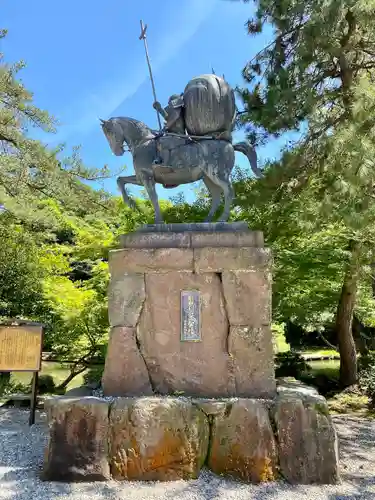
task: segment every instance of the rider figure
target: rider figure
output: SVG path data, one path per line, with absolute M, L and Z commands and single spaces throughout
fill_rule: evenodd
M 168 132 L 181 135 L 185 135 L 184 105 L 183 94 L 174 94 L 169 98 L 168 105 L 163 109 L 160 103 L 156 101 L 153 106 L 158 112 L 166 121 L 165 127 Z
M 180 135 L 185 135 L 184 103 L 183 98 L 183 94 L 173 94 L 168 101 L 168 105 L 163 109 L 159 102 L 154 102 L 153 106 L 157 111 L 165 120 L 165 128 L 167 132 Z M 161 164 L 164 162 L 160 156 L 154 160 L 154 164 Z

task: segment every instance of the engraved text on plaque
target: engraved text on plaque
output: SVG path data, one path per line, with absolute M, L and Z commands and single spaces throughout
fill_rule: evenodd
M 200 296 L 199 291 L 181 291 L 181 341 L 201 341 L 200 320 Z

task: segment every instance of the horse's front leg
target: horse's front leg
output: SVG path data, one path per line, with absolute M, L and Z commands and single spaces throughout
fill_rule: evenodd
M 135 175 L 131 175 L 133 176 L 122 176 L 117 179 L 117 184 L 121 192 L 123 199 L 124 203 L 128 205 L 129 207 L 133 209 L 137 209 L 136 203 L 134 201 L 128 194 L 125 187 L 126 184 L 131 184 L 135 185 L 142 186 L 142 185 L 138 180 Z
M 140 175 L 143 184 L 153 205 L 155 213 L 155 222 L 156 224 L 164 222 L 161 213 L 155 186 L 155 180 L 152 174 L 148 173 L 142 173 Z

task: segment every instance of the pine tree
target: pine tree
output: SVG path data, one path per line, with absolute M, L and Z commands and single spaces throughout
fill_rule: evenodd
M 375 216 L 374 197 L 375 175 L 374 160 L 375 93 L 373 89 L 375 78 L 375 0 L 309 0 L 283 0 L 276 2 L 269 0 L 258 0 L 255 18 L 246 23 L 251 36 L 261 33 L 268 24 L 273 25 L 274 40 L 251 60 L 243 70 L 243 75 L 250 88 L 238 89 L 246 108 L 240 119 L 247 128 L 251 140 L 256 143 L 292 130 L 300 130 L 302 138 L 292 154 L 286 156 L 288 182 L 296 189 L 313 189 L 318 201 L 316 219 L 317 224 L 337 221 L 345 225 L 347 242 L 347 264 L 336 314 L 336 324 L 341 358 L 340 379 L 343 386 L 355 384 L 357 377 L 356 355 L 352 332 L 352 323 L 357 291 L 363 265 L 367 260 L 374 241 Z M 285 173 L 280 173 L 280 182 L 285 182 Z
M 53 222 L 54 215 L 50 208 L 49 200 L 53 199 L 70 211 L 89 210 L 92 205 L 101 202 L 102 193 L 93 191 L 81 180 L 96 178 L 104 172 L 85 168 L 79 157 L 79 151 L 76 147 L 70 157 L 61 160 L 63 150 L 62 146 L 52 150 L 40 142 L 30 137 L 30 128 L 36 127 L 48 132 L 53 132 L 56 124 L 54 119 L 46 112 L 39 109 L 33 104 L 33 96 L 16 77 L 24 66 L 23 62 L 10 65 L 4 62 L 4 57 L 0 53 L 0 206 L 18 219 L 31 224 L 40 223 L 49 224 Z M 0 38 L 6 37 L 6 30 L 0 30 Z

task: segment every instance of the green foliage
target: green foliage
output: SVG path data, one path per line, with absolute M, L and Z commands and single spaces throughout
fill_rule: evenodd
M 100 385 L 104 369 L 104 364 L 100 365 L 99 365 L 92 367 L 90 367 L 84 375 L 83 378 L 85 384 L 95 384 Z
M 9 372 L 0 372 L 0 398 L 8 396 L 12 394 L 19 393 L 30 393 L 30 384 L 25 384 L 12 380 Z
M 67 211 L 80 215 L 101 205 L 108 198 L 102 192 L 93 190 L 80 179 L 95 179 L 102 175 L 106 175 L 106 170 L 87 169 L 79 158 L 79 148 L 74 148 L 71 155 L 63 158 L 63 145 L 59 146 L 53 151 L 40 142 L 31 138 L 31 130 L 35 128 L 54 133 L 56 122 L 48 113 L 37 108 L 33 103 L 33 96 L 17 78 L 25 64 L 22 62 L 11 65 L 4 62 L 4 57 L 0 53 L 0 205 L 19 222 L 29 225 L 31 230 L 38 230 L 55 227 L 57 222 L 54 211 L 55 204 L 62 207 Z M 2 39 L 7 34 L 4 29 L 0 35 Z
M 258 129 L 252 129 L 256 136 L 260 129 L 265 134 L 279 134 L 287 130 L 298 129 L 305 120 L 311 121 L 313 114 L 323 127 L 317 130 L 324 132 L 344 118 L 350 98 L 350 85 L 364 74 L 369 73 L 375 68 L 374 55 L 375 37 L 373 27 L 375 16 L 375 6 L 373 1 L 366 1 L 327 2 L 323 0 L 285 0 L 278 2 L 267 0 L 260 0 L 255 2 L 257 6 L 255 17 L 248 22 L 249 34 L 256 36 L 269 28 L 269 22 L 273 29 L 273 40 L 246 65 L 243 71 L 243 76 L 251 88 L 238 91 L 244 102 L 246 112 L 242 116 L 243 123 L 253 122 Z
M 371 352 L 366 356 L 361 356 L 359 364 L 359 383 L 362 390 L 368 397 L 369 405 L 371 408 L 375 408 L 375 353 Z
M 327 360 L 329 361 L 315 361 L 309 363 L 310 371 L 302 375 L 301 380 L 305 383 L 314 386 L 319 392 L 321 394 L 328 397 L 339 392 L 340 388 L 339 383 L 339 367 L 340 361 Z
M 287 352 L 278 353 L 275 358 L 276 377 L 292 377 L 300 380 L 302 376 L 309 371 L 310 367 L 305 361 L 303 357 L 298 353 L 291 351 Z
M 375 90 L 375 33 L 372 27 L 375 20 L 375 3 L 351 0 L 346 2 L 287 0 L 276 2 L 269 0 L 256 0 L 256 17 L 248 23 L 249 33 L 256 36 L 271 24 L 273 31 L 273 41 L 260 51 L 244 68 L 243 75 L 249 87 L 238 90 L 245 108 L 239 120 L 247 127 L 250 140 L 255 144 L 289 131 L 299 131 L 301 140 L 285 150 L 280 161 L 266 168 L 266 179 L 260 184 L 266 189 L 271 235 L 277 223 L 280 230 L 272 245 L 279 254 L 276 264 L 277 282 L 283 286 L 275 291 L 276 305 L 297 322 L 305 315 L 300 306 L 307 307 L 306 325 L 322 324 L 334 319 L 341 352 L 341 384 L 352 385 L 356 379 L 355 353 L 351 330 L 351 323 L 358 293 L 368 290 L 364 269 L 371 264 L 373 257 L 375 218 L 375 171 L 374 167 L 375 147 Z M 364 309 L 365 302 L 373 310 L 369 295 L 359 293 L 360 309 Z M 305 264 L 321 286 L 317 288 L 306 274 Z M 363 317 L 371 315 L 368 308 Z M 290 227 L 284 226 L 287 217 Z
M 274 353 L 276 354 L 289 351 L 290 350 L 290 346 L 286 341 L 284 324 L 277 324 L 273 323 L 272 326 L 272 336 L 274 348 Z
M 371 351 L 368 354 L 360 356 L 358 363 L 358 366 L 359 372 L 365 372 L 371 365 L 375 365 L 375 352 Z
M 316 242 L 321 246 L 319 260 L 331 238 L 337 240 L 339 250 L 346 251 L 351 240 L 363 247 L 361 258 L 366 262 L 368 247 L 374 240 L 375 214 L 374 199 L 375 171 L 372 167 L 374 155 L 375 95 L 373 82 L 375 78 L 375 35 L 371 26 L 375 19 L 375 4 L 370 8 L 363 2 L 335 2 L 291 0 L 276 3 L 269 0 L 257 2 L 256 18 L 249 25 L 257 24 L 262 32 L 268 22 L 273 25 L 274 41 L 257 54 L 244 70 L 245 80 L 258 82 L 251 89 L 238 90 L 244 101 L 246 113 L 241 115 L 243 123 L 252 127 L 252 134 L 278 134 L 301 127 L 302 138 L 293 148 L 286 150 L 277 165 L 271 165 L 266 173 L 269 195 L 284 206 L 276 207 L 282 223 L 286 216 L 296 230 L 314 232 L 324 230 L 323 241 Z M 350 260 L 351 252 L 343 256 L 344 262 Z
M 236 203 L 240 210 L 239 217 L 247 222 L 252 229 L 263 230 L 267 246 L 271 247 L 274 260 L 273 271 L 273 319 L 277 322 L 295 321 L 309 330 L 323 328 L 325 324 L 332 320 L 339 295 L 344 268 L 345 243 L 344 230 L 337 224 L 323 227 L 319 230 L 315 227 L 316 215 L 313 211 L 317 201 L 305 190 L 298 196 L 294 196 L 278 177 L 281 166 L 274 165 L 267 169 L 262 179 L 255 181 L 246 179 L 235 183 Z M 307 220 L 307 214 L 311 210 L 311 220 Z
M 368 397 L 362 394 L 354 393 L 347 393 L 343 392 L 345 393 L 336 394 L 333 398 L 328 401 L 329 411 L 332 413 L 342 414 L 355 413 L 362 413 L 367 407 L 369 402 Z
M 8 372 L 0 372 L 0 396 L 4 394 L 6 390 L 10 383 L 10 373 Z
M 45 394 L 52 394 L 55 392 L 56 386 L 55 388 L 55 383 L 53 378 L 52 375 L 47 374 L 43 374 L 38 377 L 38 394 L 42 395 Z
M 45 275 L 45 271 L 39 262 L 39 250 L 34 238 L 31 234 L 24 230 L 22 226 L 12 223 L 5 213 L 4 214 L 0 216 L 0 316 L 10 318 L 14 317 L 34 319 L 44 312 L 44 303 L 42 285 L 42 281 Z

